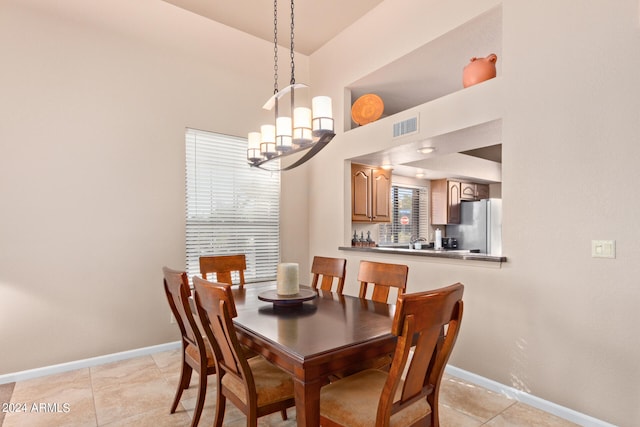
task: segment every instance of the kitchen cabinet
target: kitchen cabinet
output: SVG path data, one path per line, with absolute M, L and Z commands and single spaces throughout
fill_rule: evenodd
M 352 213 L 352 221 L 357 222 L 391 222 L 391 204 L 390 200 L 391 188 L 391 171 L 378 168 L 371 166 L 356 164 L 351 164 L 351 171 Z
M 484 184 L 465 182 L 461 182 L 461 200 L 479 200 L 489 198 L 489 184 Z
M 489 193 L 490 195 L 489 189 L 489 185 L 487 184 L 476 184 L 476 199 L 478 200 L 485 199 L 489 198 Z
M 475 200 L 476 198 L 476 184 L 474 183 L 462 182 L 461 185 L 461 199 L 464 200 Z
M 431 224 L 435 225 L 460 224 L 460 210 L 462 182 L 444 179 L 431 181 Z

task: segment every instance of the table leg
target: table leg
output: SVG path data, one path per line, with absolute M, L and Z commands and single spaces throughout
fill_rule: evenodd
M 297 378 L 294 378 L 294 389 L 296 405 L 296 410 L 297 426 L 308 427 L 320 427 L 320 390 L 323 383 L 320 381 L 305 382 Z

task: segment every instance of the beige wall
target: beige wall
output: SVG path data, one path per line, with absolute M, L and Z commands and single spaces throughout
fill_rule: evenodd
M 158 0 L 63 1 L 33 0 L 3 0 L 0 4 L 0 201 L 0 375 L 178 340 L 176 325 L 169 324 L 169 311 L 162 287 L 161 266 L 184 268 L 184 129 L 190 127 L 243 136 L 262 121 L 261 106 L 271 94 L 273 50 L 271 44 L 199 17 Z M 308 58 L 299 55 L 296 74 L 306 81 Z M 300 221 L 305 230 L 300 240 L 306 240 L 306 216 Z
M 632 190 L 638 179 L 637 163 L 640 156 L 640 86 L 636 78 L 640 63 L 640 26 L 637 0 L 610 2 L 547 1 L 541 2 L 476 0 L 443 2 L 418 0 L 387 1 L 310 57 L 315 89 L 328 91 L 335 99 L 342 100 L 345 86 L 496 5 L 503 4 L 503 40 L 502 75 L 498 83 L 503 121 L 503 248 L 508 260 L 500 269 L 481 263 L 340 252 L 336 247 L 347 242 L 350 226 L 344 158 L 392 146 L 390 139 L 378 132 L 361 129 L 340 135 L 312 162 L 310 178 L 309 253 L 348 258 L 346 293 L 356 294 L 357 264 L 362 258 L 409 264 L 409 291 L 425 290 L 460 281 L 465 284 L 465 315 L 461 335 L 451 361 L 453 365 L 603 420 L 623 426 L 640 425 L 640 369 L 639 311 L 640 233 L 636 218 L 640 203 Z M 614 260 L 590 258 L 591 239 L 616 239 L 618 257 Z M 452 117 L 440 117 L 434 108 L 423 106 L 430 120 L 449 125 Z M 487 111 L 496 111 L 497 106 L 491 101 Z M 337 110 L 338 122 L 345 113 Z
M 178 338 L 161 290 L 161 265 L 184 265 L 184 126 L 244 136 L 248 123 L 260 123 L 259 110 L 271 86 L 270 63 L 269 44 L 192 15 L 157 0 L 90 2 L 83 1 L 5 0 L 0 3 L 0 201 L 0 339 L 2 343 L 1 374 L 172 341 Z M 637 0 L 587 3 L 566 0 L 529 3 L 505 0 L 502 69 L 504 250 L 509 261 L 499 269 L 480 263 L 379 256 L 365 258 L 409 264 L 409 291 L 433 288 L 459 281 L 466 284 L 463 329 L 451 362 L 456 366 L 607 421 L 624 426 L 640 425 L 640 391 L 638 315 L 640 235 L 635 222 L 639 205 L 631 186 L 638 180 L 640 88 L 634 75 L 640 64 Z M 331 94 L 339 117 L 344 86 L 496 5 L 498 0 L 387 1 L 310 58 L 314 92 Z M 312 255 L 344 256 L 349 260 L 346 293 L 355 293 L 357 264 L 363 257 L 337 251 L 349 235 L 344 158 L 390 144 L 379 136 L 363 137 L 340 135 L 305 168 L 283 175 L 283 259 L 300 262 L 304 272 Z M 616 260 L 591 259 L 590 239 L 616 239 Z M 307 71 L 307 58 L 300 55 L 296 66 L 303 77 Z

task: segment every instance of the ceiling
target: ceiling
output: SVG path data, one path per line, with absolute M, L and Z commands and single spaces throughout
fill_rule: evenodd
M 294 50 L 305 55 L 309 55 L 315 51 L 339 33 L 379 4 L 383 0 L 297 0 L 294 4 L 295 27 L 294 42 Z M 274 30 L 273 19 L 273 1 L 262 0 L 163 0 L 166 2 L 266 40 L 272 42 Z M 290 1 L 280 1 L 278 5 L 278 22 L 279 44 L 289 47 L 290 42 Z
M 501 75 L 502 17 L 501 8 L 495 8 L 379 69 L 347 85 L 352 104 L 359 97 L 368 93 L 378 94 L 384 101 L 383 118 L 462 89 L 462 70 L 472 56 L 483 57 L 493 52 L 498 55 L 497 72 Z M 474 129 L 456 132 L 433 139 L 441 146 L 436 153 L 425 156 L 416 156 L 416 148 L 410 144 L 352 159 L 367 164 L 383 164 L 391 158 L 395 173 L 413 177 L 418 171 L 430 179 L 449 177 L 471 178 L 458 171 L 452 170 L 450 164 L 466 164 L 468 158 L 476 158 L 496 164 L 501 164 L 501 123 L 490 123 Z M 296 0 L 295 5 L 295 51 L 307 55 L 311 54 L 384 0 Z M 162 0 L 168 3 L 266 40 L 273 43 L 273 1 L 262 0 Z M 288 48 L 290 25 L 290 3 L 281 0 L 278 5 L 278 22 L 279 44 Z M 484 177 L 476 176 L 479 181 L 488 182 L 500 180 L 491 175 Z M 435 164 L 429 159 L 435 156 L 442 160 L 441 164 Z M 491 146 L 485 149 L 468 151 L 483 146 Z M 448 164 L 445 157 L 450 157 Z

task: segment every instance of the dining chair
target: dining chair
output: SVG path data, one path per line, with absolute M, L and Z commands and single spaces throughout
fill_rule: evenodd
M 421 425 L 439 427 L 438 402 L 439 390 L 444 369 L 454 346 L 459 330 L 463 312 L 463 284 L 457 283 L 450 286 L 435 290 L 399 296 L 391 332 L 398 338 L 390 371 L 368 369 L 326 385 L 321 390 L 320 404 L 321 422 L 322 427 L 348 426 L 353 427 L 380 427 L 384 426 L 405 427 Z M 409 358 L 411 347 L 415 344 L 413 357 Z M 402 378 L 406 366 L 408 374 Z
M 358 281 L 361 283 L 359 295 L 364 305 L 370 302 L 366 300 L 369 283 L 373 285 L 373 290 L 371 294 L 371 300 L 378 303 L 388 304 L 389 293 L 391 288 L 397 288 L 398 297 L 405 293 L 408 273 L 408 266 L 404 265 L 383 263 L 367 261 L 361 261 L 358 274 Z M 346 377 L 360 371 L 368 369 L 388 369 L 392 360 L 392 355 L 385 355 L 372 359 L 365 359 L 361 361 L 356 365 L 330 376 L 330 381 Z
M 314 290 L 318 290 L 318 283 L 320 282 L 319 288 L 322 290 L 332 291 L 333 283 L 337 282 L 337 287 L 335 291 L 340 295 L 342 295 L 346 273 L 346 259 L 314 256 L 311 272 L 313 274 L 312 285 L 311 285 Z
M 216 373 L 214 357 L 209 344 L 200 331 L 192 311 L 189 300 L 191 293 L 186 272 L 177 271 L 163 266 L 164 284 L 165 292 L 172 312 L 180 329 L 182 338 L 182 364 L 180 378 L 170 413 L 174 413 L 184 390 L 189 387 L 193 370 L 195 369 L 199 375 L 198 390 L 193 417 L 191 425 L 194 427 L 198 424 L 204 405 L 207 386 L 207 376 Z
M 388 302 L 389 293 L 391 288 L 396 288 L 399 296 L 405 293 L 408 273 L 408 266 L 399 264 L 382 263 L 362 260 L 360 263 L 358 275 L 357 279 L 360 283 L 360 287 L 359 298 L 367 298 L 368 285 L 372 283 L 373 287 L 371 300 L 384 303 Z
M 207 280 L 210 273 L 215 273 L 215 282 L 222 283 L 233 284 L 232 275 L 235 271 L 239 277 L 239 283 L 240 288 L 243 288 L 245 283 L 244 271 L 246 270 L 246 258 L 244 254 L 238 254 L 234 255 L 201 256 L 199 259 L 200 272 L 203 279 Z
M 227 398 L 247 416 L 247 426 L 256 427 L 258 418 L 275 412 L 281 411 L 283 420 L 287 419 L 286 409 L 295 406 L 293 379 L 289 374 L 269 362 L 260 355 L 247 359 L 237 337 L 233 319 L 237 313 L 230 284 L 214 283 L 194 276 L 195 298 L 196 310 L 209 340 L 212 344 L 217 372 L 217 396 L 214 426 L 222 427 Z

